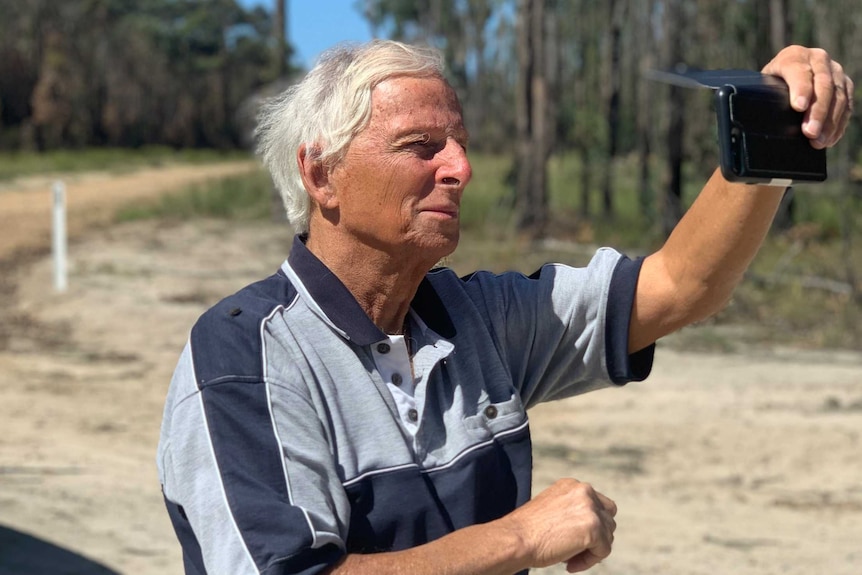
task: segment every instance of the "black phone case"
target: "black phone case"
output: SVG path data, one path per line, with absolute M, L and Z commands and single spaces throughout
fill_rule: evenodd
M 721 170 L 724 177 L 729 181 L 753 184 L 791 185 L 797 182 L 823 182 L 827 177 L 826 151 L 812 148 L 809 140 L 802 131 L 803 114 L 792 109 L 789 104 L 787 86 L 765 83 L 758 85 L 737 85 L 725 84 L 716 90 L 715 97 Z

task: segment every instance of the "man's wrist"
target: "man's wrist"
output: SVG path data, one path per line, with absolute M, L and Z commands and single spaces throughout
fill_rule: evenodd
M 509 514 L 488 525 L 493 527 L 499 533 L 492 538 L 499 541 L 500 546 L 508 555 L 501 558 L 505 565 L 512 568 L 513 573 L 532 568 L 535 564 L 535 548 L 525 535 L 525 530 L 515 516 Z

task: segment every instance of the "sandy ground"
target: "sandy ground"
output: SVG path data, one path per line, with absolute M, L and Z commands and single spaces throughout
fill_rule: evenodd
M 289 244 L 289 231 L 280 224 L 230 224 L 202 221 L 186 223 L 138 222 L 96 229 L 71 244 L 69 291 L 53 294 L 50 261 L 46 255 L 3 269 L 0 320 L 0 575 L 52 573 L 159 575 L 181 573 L 180 554 L 161 501 L 154 460 L 164 396 L 173 367 L 194 319 L 217 299 L 277 268 Z M 744 355 L 712 355 L 676 352 L 661 347 L 650 381 L 543 406 L 532 412 L 537 490 L 564 475 L 588 481 L 616 500 L 620 508 L 615 552 L 591 573 L 622 575 L 671 574 L 803 574 L 858 575 L 862 570 L 862 353 L 755 349 Z

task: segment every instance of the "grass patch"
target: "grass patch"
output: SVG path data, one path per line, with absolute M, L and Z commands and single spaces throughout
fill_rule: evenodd
M 222 151 L 206 149 L 190 149 L 176 150 L 172 148 L 155 146 L 137 149 L 115 148 L 91 148 L 76 150 L 56 150 L 44 152 L 0 152 L 0 182 L 22 177 L 46 174 L 69 173 L 88 171 L 100 171 L 125 172 L 140 168 L 183 163 L 209 163 L 221 161 L 247 159 L 250 155 L 244 151 Z
M 787 232 L 770 234 L 728 306 L 715 317 L 667 339 L 669 345 L 679 348 L 725 352 L 741 351 L 757 345 L 785 344 L 799 347 L 862 350 L 862 299 L 859 295 L 862 267 L 862 198 L 845 193 L 839 181 L 796 188 L 796 226 Z M 473 156 L 474 178 L 462 202 L 462 218 L 466 223 L 461 244 L 448 263 L 461 274 L 479 268 L 496 271 L 513 270 L 530 273 L 549 260 L 582 266 L 591 254 L 589 246 L 608 245 L 635 256 L 657 250 L 663 240 L 657 215 L 649 206 L 659 204 L 655 198 L 645 203 L 639 195 L 636 158 L 619 159 L 613 179 L 615 217 L 608 221 L 596 216 L 585 218 L 581 215 L 582 166 L 575 156 L 560 156 L 550 161 L 549 170 L 552 236 L 568 241 L 570 250 L 527 240 L 514 231 L 514 220 L 503 199 L 510 193 L 506 180 L 509 163 Z M 690 205 L 708 176 L 688 172 L 683 204 Z M 590 204 L 595 214 L 601 205 L 599 173 L 590 180 Z M 849 239 L 841 239 L 844 228 L 853 230 Z M 472 203 L 467 200 L 474 192 L 478 198 Z M 655 181 L 652 189 L 661 190 L 660 182 Z M 481 214 L 472 211 L 480 207 Z
M 492 232 L 496 229 L 509 227 L 512 223 L 512 211 L 510 205 L 510 194 L 507 180 L 511 167 L 511 159 L 503 156 L 481 156 L 471 155 L 470 159 L 473 170 L 473 177 L 462 198 L 460 214 L 462 229 L 477 234 Z
M 135 205 L 122 209 L 118 215 L 119 222 L 155 218 L 173 220 L 186 220 L 198 217 L 244 220 L 256 220 L 272 218 L 274 213 L 274 199 L 271 180 L 267 172 L 257 171 L 252 174 L 237 176 L 205 184 L 196 185 L 179 192 L 162 196 L 157 201 Z
M 763 333 L 773 342 L 812 348 L 836 348 L 862 350 L 862 302 L 853 291 L 851 269 L 862 271 L 862 249 L 857 248 L 848 262 L 842 254 L 841 239 L 829 236 L 807 239 L 794 238 L 792 230 L 788 234 L 771 236 L 761 250 L 727 308 L 714 319 L 714 323 L 749 325 Z
M 668 338 L 666 346 L 723 352 L 741 351 L 757 344 L 783 344 L 813 348 L 862 349 L 862 303 L 849 287 L 855 270 L 862 277 L 862 212 L 857 203 L 848 210 L 838 209 L 837 188 L 824 186 L 797 190 L 799 224 L 787 233 L 770 235 L 727 308 L 710 320 Z M 632 159 L 620 159 L 614 179 L 616 216 L 613 222 L 580 215 L 580 165 L 575 157 L 556 158 L 549 166 L 552 230 L 556 242 L 538 242 L 516 232 L 511 205 L 511 189 L 507 181 L 510 168 L 509 158 L 470 156 L 475 176 L 462 199 L 462 243 L 446 263 L 461 274 L 481 268 L 499 272 L 510 270 L 530 273 L 549 260 L 578 266 L 585 265 L 598 245 L 610 245 L 633 256 L 652 252 L 661 242 L 657 217 L 643 209 L 634 175 L 637 167 Z M 119 215 L 122 220 L 149 218 L 185 219 L 204 217 L 248 220 L 271 219 L 276 211 L 269 176 L 263 171 L 192 188 L 163 198 L 157 202 L 126 209 Z M 842 244 L 840 230 L 849 223 L 856 232 L 849 244 Z M 688 203 L 695 197 L 699 180 L 693 174 L 685 195 Z M 593 182 L 591 202 L 597 208 L 599 182 Z

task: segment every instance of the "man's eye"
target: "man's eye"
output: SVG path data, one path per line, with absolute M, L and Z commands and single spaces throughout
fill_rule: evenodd
M 435 154 L 443 149 L 444 145 L 438 141 L 426 139 L 421 139 L 411 143 L 411 147 L 422 152 L 424 154 Z
M 427 147 L 429 146 L 433 146 L 437 144 L 437 142 L 428 136 L 424 136 L 416 139 L 412 143 L 412 145 L 417 146 L 423 146 Z

